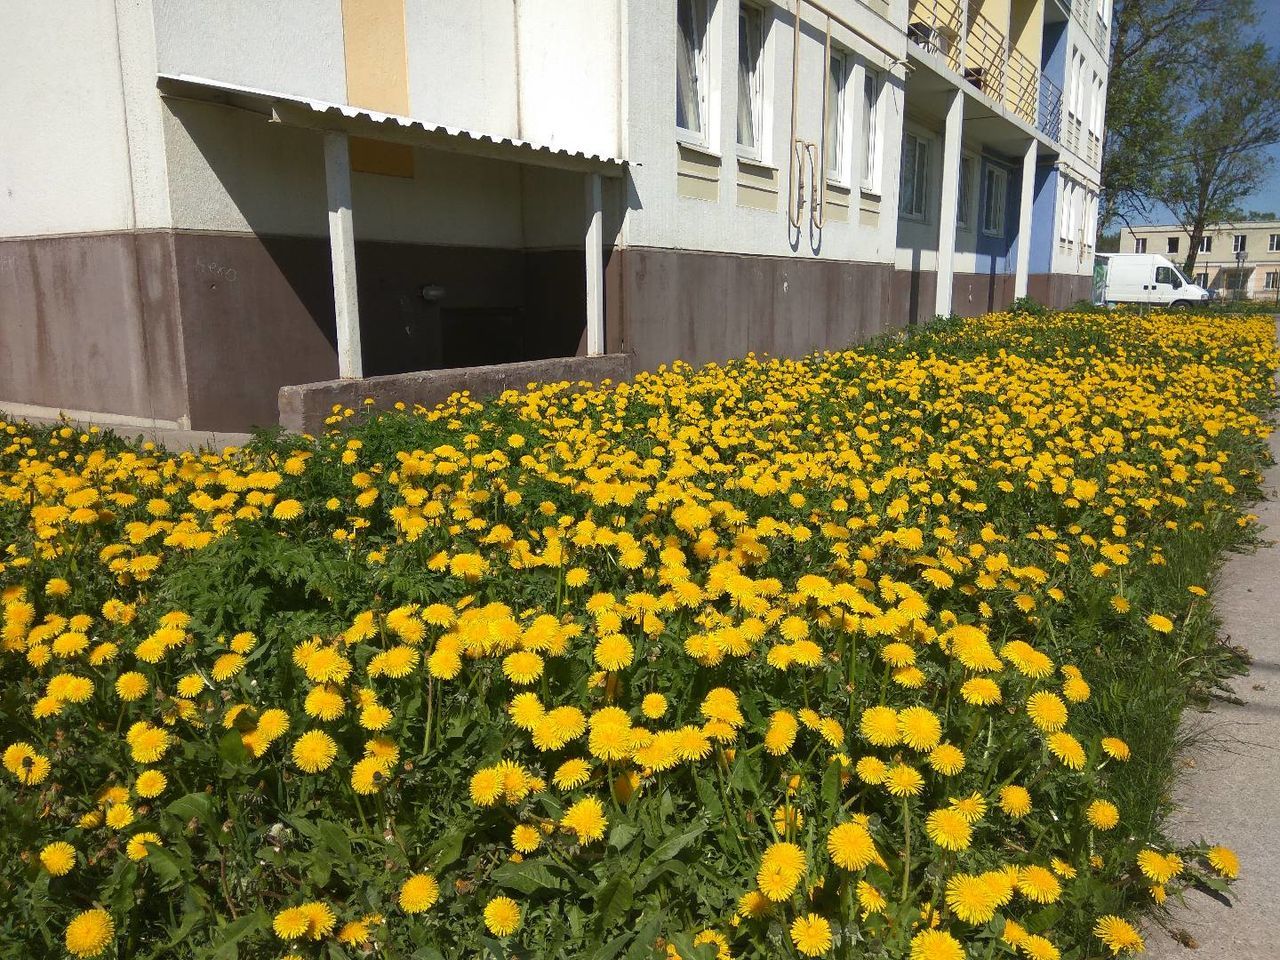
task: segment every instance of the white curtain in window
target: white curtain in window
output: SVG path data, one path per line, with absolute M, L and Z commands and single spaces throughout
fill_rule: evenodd
M 701 105 L 702 92 L 699 87 L 703 80 L 700 67 L 706 31 L 706 0 L 677 0 L 677 22 L 678 26 L 676 58 L 677 63 L 676 104 L 677 126 L 693 133 L 703 133 L 703 124 Z
M 826 171 L 829 178 L 842 180 L 843 138 L 843 95 L 845 79 L 845 63 L 844 58 L 833 51 L 830 60 L 827 82 L 825 128 L 824 134 L 826 154 Z
M 875 165 L 878 147 L 876 140 L 877 132 L 875 120 L 876 103 L 878 94 L 878 83 L 874 73 L 867 71 L 864 77 L 864 86 L 862 106 L 862 141 L 864 145 L 864 159 L 862 175 L 864 185 L 874 188 L 875 172 Z
M 760 8 L 744 5 L 739 10 L 738 100 L 737 105 L 737 141 L 740 146 L 750 151 L 756 151 L 759 145 L 760 99 L 760 63 L 763 38 L 763 12 Z

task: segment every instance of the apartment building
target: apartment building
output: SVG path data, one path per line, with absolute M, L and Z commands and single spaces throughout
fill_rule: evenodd
M 1280 301 L 1280 220 L 1210 224 L 1198 245 L 1195 267 L 1189 279 L 1225 298 L 1266 299 Z M 1187 261 L 1191 240 L 1189 232 L 1178 225 L 1136 227 L 1122 233 L 1121 252 L 1162 254 L 1180 267 Z
M 979 313 L 1027 293 L 1059 306 L 1089 295 L 1111 0 L 299 0 L 271 5 L 244 0 L 77 0 L 10 10 L 0 40 L 5 150 L 0 152 L 0 403 L 34 413 L 68 409 L 104 420 L 224 430 L 274 423 L 283 385 L 579 355 L 627 354 L 635 371 L 679 359 L 695 363 L 761 352 L 792 355 L 841 346 L 942 313 Z

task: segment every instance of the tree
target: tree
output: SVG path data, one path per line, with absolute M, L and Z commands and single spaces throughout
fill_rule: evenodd
M 1160 192 L 1161 175 L 1177 145 L 1181 106 L 1178 98 L 1190 66 L 1221 39 L 1221 27 L 1229 13 L 1235 18 L 1235 26 L 1226 28 L 1229 33 L 1239 29 L 1240 18 L 1252 16 L 1252 0 L 1116 0 L 1111 38 L 1111 58 L 1106 109 L 1107 125 L 1101 176 L 1101 227 L 1106 228 L 1147 213 Z
M 1193 72 L 1192 93 L 1180 131 L 1178 154 L 1167 165 L 1156 195 L 1172 212 L 1191 237 L 1184 272 L 1193 272 L 1206 225 L 1230 219 L 1239 211 L 1239 204 L 1265 184 L 1269 171 L 1263 148 L 1280 140 L 1280 57 L 1260 42 L 1245 43 L 1226 35 L 1205 51 Z

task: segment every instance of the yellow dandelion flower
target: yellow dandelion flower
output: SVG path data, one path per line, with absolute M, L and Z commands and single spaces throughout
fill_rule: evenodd
M 64 876 L 75 866 L 76 858 L 75 848 L 71 844 L 64 841 L 57 841 L 47 845 L 40 851 L 39 858 L 41 864 L 48 873 L 56 877 Z
M 811 913 L 805 916 L 798 916 L 793 922 L 790 928 L 791 939 L 796 948 L 802 955 L 811 957 L 820 956 L 830 951 L 833 942 L 830 924 L 825 918 L 815 913 Z
M 417 873 L 411 875 L 402 883 L 398 898 L 399 907 L 407 913 L 414 914 L 426 911 L 438 901 L 440 889 L 436 879 L 431 873 Z
M 1094 935 L 1116 956 L 1129 952 L 1141 952 L 1145 950 L 1145 945 L 1142 937 L 1130 923 L 1119 917 L 1112 915 L 1106 915 L 1098 919 L 1093 930 Z
M 932 842 L 943 849 L 956 851 L 968 849 L 971 841 L 972 828 L 968 820 L 958 811 L 947 808 L 932 811 L 926 818 L 926 832 Z
M 294 744 L 291 755 L 294 764 L 307 773 L 317 773 L 326 770 L 333 762 L 337 754 L 337 744 L 326 732 L 313 730 L 303 734 Z
M 1238 857 L 1231 849 L 1224 846 L 1219 845 L 1210 847 L 1206 854 L 1206 858 L 1216 872 L 1229 879 L 1236 879 L 1239 875 L 1240 865 Z
M 484 922 L 490 933 L 499 937 L 508 937 L 519 928 L 521 920 L 521 912 L 517 903 L 509 897 L 500 896 L 489 900 L 483 911 Z
M 115 926 L 110 914 L 101 909 L 91 909 L 80 913 L 69 923 L 65 931 L 64 942 L 68 952 L 79 958 L 89 958 L 98 956 L 105 952 L 115 935 Z
M 827 836 L 827 849 L 833 863 L 847 870 L 861 870 L 877 859 L 878 854 L 869 831 L 862 825 L 855 823 L 842 823 L 833 828 Z
M 1108 831 L 1112 829 L 1118 824 L 1120 815 L 1117 807 L 1111 802 L 1102 799 L 1098 799 L 1091 802 L 1085 810 L 1085 816 L 1091 826 L 1102 831 Z

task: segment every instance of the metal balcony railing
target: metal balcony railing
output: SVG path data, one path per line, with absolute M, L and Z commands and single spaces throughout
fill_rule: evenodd
M 965 0 L 912 0 L 908 21 L 908 38 L 918 45 L 937 55 L 955 72 L 960 72 L 963 55 L 965 28 Z
M 994 23 L 980 13 L 976 0 L 911 0 L 908 21 L 908 36 L 911 41 L 941 58 L 948 67 L 983 92 L 1032 125 L 1036 125 L 1042 93 L 1041 73 L 1035 63 L 1010 45 L 1009 37 Z
M 1004 100 L 1006 106 L 1033 126 L 1037 124 L 1040 71 L 1034 63 L 1017 49 L 1011 49 L 1009 53 Z
M 1047 75 L 1041 74 L 1040 79 L 1038 119 L 1038 129 L 1055 142 L 1061 142 L 1062 124 L 1063 94 L 1061 90 Z

